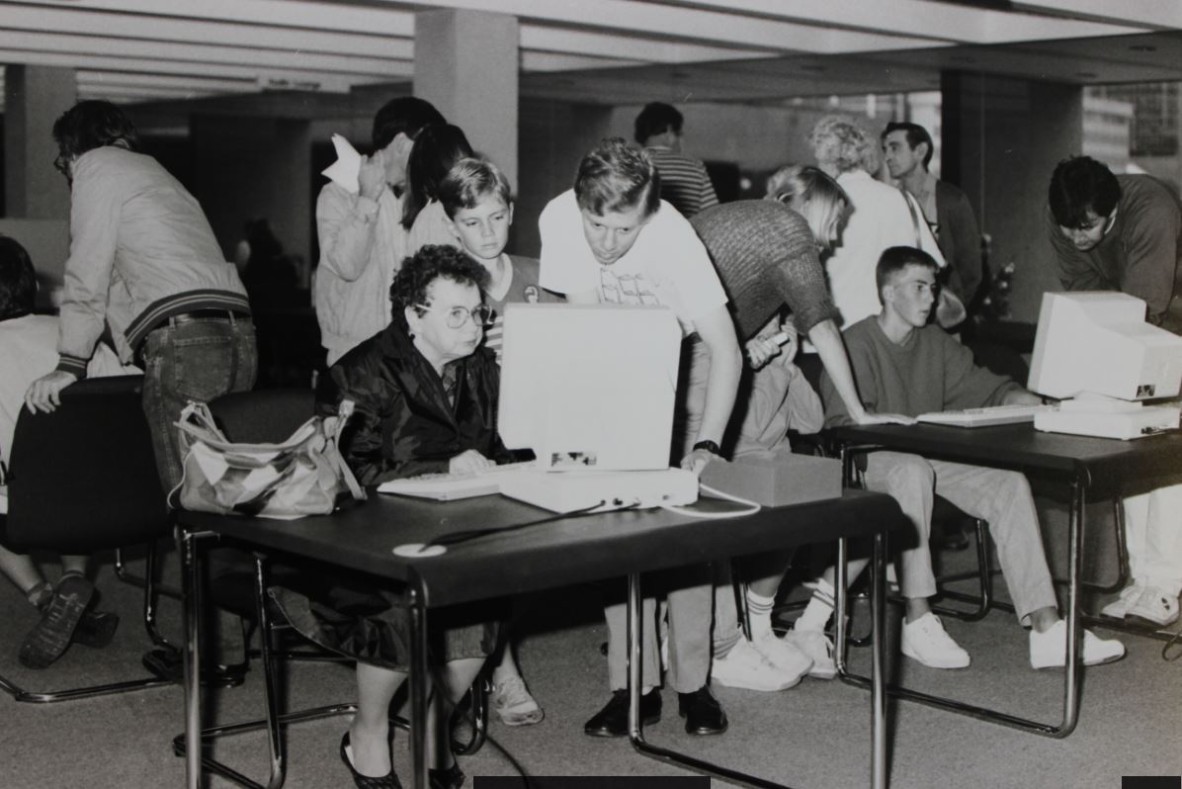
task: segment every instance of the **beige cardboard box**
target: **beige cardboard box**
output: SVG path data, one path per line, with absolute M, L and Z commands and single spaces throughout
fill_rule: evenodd
M 743 457 L 732 462 L 711 462 L 704 468 L 701 479 L 703 485 L 767 506 L 780 506 L 838 497 L 841 493 L 841 463 L 837 459 L 795 454 L 787 449 L 773 454 Z

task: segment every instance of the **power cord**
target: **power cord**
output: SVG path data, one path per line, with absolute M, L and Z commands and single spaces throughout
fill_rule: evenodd
M 716 519 L 745 517 L 759 512 L 762 508 L 760 504 L 714 488 L 703 483 L 699 483 L 700 489 L 719 498 L 744 505 L 744 509 L 727 512 L 702 512 L 675 505 L 662 505 L 661 509 L 690 517 L 705 519 Z
M 419 550 L 421 552 L 436 546 L 447 546 L 456 545 L 488 535 L 507 533 L 570 518 L 575 518 L 604 513 L 601 508 L 607 506 L 607 502 L 602 500 L 595 505 L 566 513 L 560 513 L 532 521 L 505 527 L 495 527 L 460 531 L 442 535 L 424 544 Z M 635 509 L 640 505 L 636 502 L 626 506 L 615 508 L 611 511 Z

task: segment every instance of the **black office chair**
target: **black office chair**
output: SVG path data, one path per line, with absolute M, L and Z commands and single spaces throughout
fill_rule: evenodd
M 172 648 L 155 627 L 157 543 L 172 531 L 155 462 L 152 441 L 142 407 L 142 375 L 82 380 L 61 391 L 61 406 L 49 414 L 22 411 L 16 425 L 10 467 L 8 516 L 0 515 L 0 542 L 16 552 L 50 551 L 60 554 L 80 555 L 147 545 L 143 616 L 145 628 L 155 645 Z M 171 679 L 156 677 L 56 691 L 31 692 L 0 676 L 0 688 L 21 702 L 44 703 L 77 699 L 173 684 Z

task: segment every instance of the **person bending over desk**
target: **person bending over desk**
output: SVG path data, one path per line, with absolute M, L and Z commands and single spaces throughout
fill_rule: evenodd
M 551 200 L 538 219 L 541 239 L 541 287 L 566 295 L 570 302 L 666 306 L 674 311 L 687 338 L 688 371 L 673 436 L 674 452 L 683 467 L 698 473 L 717 456 L 734 403 L 742 362 L 724 291 L 705 251 L 689 222 L 659 196 L 659 175 L 646 153 L 616 137 L 604 140 L 581 160 L 573 189 Z M 725 713 L 709 691 L 708 680 L 711 658 L 712 585 L 708 566 L 680 569 L 668 575 L 669 682 L 679 695 L 679 713 L 686 717 L 686 732 L 697 735 L 718 734 L 728 728 Z M 627 733 L 628 694 L 626 690 L 626 606 L 620 602 L 604 608 L 609 628 L 609 681 L 614 695 L 604 708 L 584 725 L 589 736 L 623 736 Z M 660 720 L 661 700 L 654 597 L 646 596 L 643 605 L 643 651 L 641 717 L 646 724 Z
M 320 413 L 335 414 L 342 400 L 352 400 L 356 407 L 340 444 L 344 458 L 363 485 L 432 472 L 461 472 L 482 469 L 510 459 L 494 427 L 500 375 L 492 351 L 479 347 L 488 313 L 481 296 L 488 275 L 480 265 L 454 247 L 427 245 L 403 263 L 389 291 L 394 315 L 390 325 L 346 354 L 331 369 L 317 396 Z M 358 712 L 341 742 L 341 758 L 361 789 L 400 786 L 392 766 L 388 725 L 389 703 L 405 678 L 410 656 L 408 613 L 397 590 L 349 578 L 309 596 L 286 588 L 272 592 L 292 625 L 313 641 L 357 660 Z M 458 700 L 475 679 L 496 640 L 495 624 L 469 620 L 444 632 L 444 680 L 450 703 Z M 457 788 L 465 780 L 449 748 L 439 748 L 430 782 L 437 789 Z
M 874 452 L 866 456 L 865 487 L 893 495 L 918 530 L 918 544 L 902 552 L 900 585 L 907 603 L 901 644 L 903 654 L 931 668 L 966 668 L 971 657 L 946 632 L 927 600 L 937 592 L 929 547 L 933 493 L 938 493 L 972 516 L 987 519 L 997 547 L 1000 564 L 1020 622 L 1030 625 L 1029 659 L 1035 669 L 1065 666 L 1067 624 L 1059 617 L 1056 597 L 1044 552 L 1033 498 L 1026 478 L 1018 472 L 927 459 L 906 453 Z M 910 247 L 889 247 L 877 263 L 876 277 L 883 310 L 845 330 L 845 342 L 862 399 L 868 410 L 886 410 L 912 416 L 927 412 L 1007 404 L 1038 403 L 1042 400 L 1013 381 L 975 365 L 970 351 L 928 320 L 937 298 L 937 263 L 926 252 Z M 822 630 L 832 612 L 833 571 L 830 567 L 795 628 Z M 1083 665 L 1096 665 L 1120 659 L 1126 653 L 1122 642 L 1102 639 L 1085 630 L 1082 653 Z M 852 422 L 828 375 L 821 379 L 828 427 Z M 865 560 L 858 561 L 851 576 L 865 567 Z
M 1061 161 L 1054 170 L 1048 192 L 1047 232 L 1056 253 L 1060 281 L 1067 290 L 1118 290 L 1146 301 L 1149 322 L 1182 336 L 1182 203 L 1164 184 L 1147 175 L 1115 175 L 1102 163 L 1083 155 Z M 1102 608 L 1102 615 L 1115 618 L 1137 617 L 1165 627 L 1179 618 L 1179 595 L 1182 591 L 1182 530 L 1178 515 L 1182 508 L 1182 485 L 1171 485 L 1124 499 L 1127 547 L 1132 580 L 1114 601 Z
M 784 167 L 768 181 L 773 187 L 766 200 L 732 202 L 705 210 L 691 220 L 727 289 L 740 336 L 746 339 L 747 358 L 753 373 L 731 423 L 739 422 L 733 457 L 769 454 L 787 446 L 785 435 L 794 405 L 805 417 L 814 404 L 819 417 L 821 408 L 815 392 L 792 363 L 798 331 L 811 339 L 854 421 L 863 424 L 911 420 L 866 412 L 859 398 L 835 321 L 840 316 L 830 297 L 819 255 L 837 239 L 837 227 L 849 201 L 836 181 L 815 167 Z M 746 593 L 752 640 L 741 638 L 731 585 L 719 581 L 715 601 L 713 678 L 724 685 L 775 692 L 795 685 L 805 673 L 831 679 L 836 671 L 827 639 L 820 633 L 800 632 L 780 640 L 771 629 L 771 609 L 790 557 L 779 554 L 743 561 L 743 571 L 751 580 Z M 778 312 L 784 307 L 791 310 L 791 323 L 782 323 Z M 790 338 L 782 347 L 772 338 L 781 331 Z M 768 363 L 783 353 L 783 364 Z M 818 417 L 812 432 L 820 428 Z

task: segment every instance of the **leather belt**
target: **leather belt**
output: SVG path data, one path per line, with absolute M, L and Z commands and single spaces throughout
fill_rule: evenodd
M 169 322 L 172 326 L 202 320 L 222 320 L 228 322 L 238 319 L 248 318 L 249 315 L 226 309 L 201 309 L 169 316 Z

